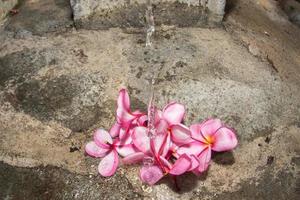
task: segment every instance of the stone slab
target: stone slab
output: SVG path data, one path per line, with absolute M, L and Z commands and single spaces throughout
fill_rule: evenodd
M 107 0 L 100 1 L 94 0 L 70 0 L 73 11 L 75 25 L 80 28 L 97 29 L 104 29 L 114 27 L 141 27 L 145 26 L 145 13 L 147 2 L 147 0 L 117 0 L 113 1 Z M 214 26 L 220 24 L 223 18 L 225 5 L 226 0 L 152 0 L 153 10 L 156 25 L 177 25 L 182 27 L 199 26 Z
M 36 0 L 32 1 L 23 1 L 20 5 L 18 9 L 18 13 L 10 17 L 7 24 L 6 29 L 15 33 L 16 37 L 21 38 L 26 37 L 32 34 L 38 35 L 42 35 L 46 33 L 55 32 L 62 32 L 67 30 L 73 26 L 72 13 L 69 2 L 65 0 L 46 0 L 48 1 L 40 0 Z
M 17 5 L 18 1 L 19 0 L 0 0 L 0 21 L 6 17 L 6 16 L 13 7 Z

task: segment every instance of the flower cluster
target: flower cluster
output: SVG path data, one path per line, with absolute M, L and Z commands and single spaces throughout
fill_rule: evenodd
M 182 124 L 185 113 L 185 109 L 183 105 L 175 102 L 170 103 L 163 108 L 163 110 L 155 109 L 154 123 L 155 129 L 155 137 L 149 135 L 147 126 L 148 120 L 148 115 L 139 111 L 131 111 L 129 95 L 125 89 L 120 90 L 117 102 L 116 122 L 108 132 L 102 129 L 96 130 L 93 141 L 89 142 L 85 148 L 86 152 L 91 156 L 102 159 L 98 167 L 99 173 L 103 176 L 112 176 L 116 171 L 119 164 L 119 156 L 123 159 L 120 161 L 124 164 L 132 164 L 139 163 L 144 161 L 144 164 L 140 171 L 140 177 L 142 181 L 150 185 L 154 184 L 167 174 L 174 175 L 180 175 L 186 172 L 192 172 L 197 175 L 207 170 L 211 159 L 212 151 L 220 152 L 231 150 L 237 146 L 237 139 L 233 130 L 225 125 L 218 119 L 209 119 L 201 123 L 192 125 L 188 127 Z M 146 165 L 145 160 L 150 161 Z

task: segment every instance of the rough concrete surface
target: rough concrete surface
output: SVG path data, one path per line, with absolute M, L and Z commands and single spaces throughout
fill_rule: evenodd
M 245 0 L 227 1 L 225 20 L 222 27 L 212 29 L 169 26 L 158 26 L 152 41 L 152 48 L 145 47 L 145 34 L 143 29 L 131 28 L 112 28 L 108 30 L 97 30 L 74 29 L 71 8 L 67 1 L 60 0 L 46 1 L 25 1 L 20 5 L 18 14 L 7 17 L 6 24 L 0 28 L 0 199 L 156 199 L 227 200 L 231 199 L 260 200 L 266 199 L 287 200 L 300 199 L 300 180 L 299 176 L 300 154 L 300 42 L 300 29 L 289 21 L 288 16 L 274 0 L 256 0 L 254 4 Z M 215 154 L 208 172 L 199 177 L 189 174 L 179 177 L 179 191 L 175 190 L 171 180 L 166 178 L 153 187 L 143 186 L 138 177 L 139 166 L 121 166 L 113 177 L 103 178 L 97 175 L 97 165 L 100 161 L 84 155 L 84 146 L 92 137 L 93 131 L 99 127 L 109 129 L 114 122 L 115 102 L 119 88 L 128 87 L 133 107 L 146 110 L 149 94 L 149 82 L 154 72 L 157 77 L 155 88 L 158 106 L 162 107 L 167 101 L 175 100 L 186 105 L 187 111 L 185 123 L 189 125 L 209 117 L 219 117 L 237 130 L 239 145 L 234 151 L 221 154 Z M 45 16 L 56 11 L 56 14 Z

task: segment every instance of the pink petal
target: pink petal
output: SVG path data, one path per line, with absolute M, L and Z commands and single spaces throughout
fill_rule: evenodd
M 206 141 L 202 134 L 201 133 L 201 125 L 203 124 L 195 124 L 190 126 L 191 136 L 192 138 L 201 142 L 206 143 Z
M 206 147 L 207 149 L 207 145 L 203 143 L 196 141 L 180 146 L 177 150 L 176 153 L 180 155 L 186 154 L 189 155 L 194 155 L 198 156 Z
M 159 157 L 161 162 L 164 166 L 164 167 L 168 169 L 168 170 L 172 168 L 172 165 L 165 157 L 161 156 Z
M 211 149 L 209 146 L 205 149 L 204 149 L 198 157 L 199 165 L 198 170 L 200 173 L 205 171 L 208 167 L 211 159 Z
M 146 183 L 150 185 L 154 185 L 157 182 L 163 177 L 163 173 L 161 169 L 158 166 L 154 165 L 152 166 L 148 166 L 142 167 L 142 169 L 140 171 L 140 177 L 142 181 L 142 182 Z
M 119 123 L 115 123 L 112 127 L 109 132 L 111 136 L 112 138 L 113 136 L 113 138 L 118 136 L 120 132 L 121 128 L 121 125 Z
M 88 155 L 95 157 L 102 157 L 106 155 L 106 153 L 110 150 L 108 149 L 99 147 L 94 141 L 90 141 L 92 142 L 87 143 L 85 147 L 85 151 L 86 151 Z
M 163 112 L 160 110 L 156 108 L 155 109 L 155 124 L 157 124 L 163 117 Z
M 128 144 L 132 143 L 132 140 L 131 136 L 133 131 L 132 130 L 131 128 L 130 130 L 128 126 L 126 129 L 126 130 L 122 128 L 120 131 L 119 135 L 120 143 L 121 144 Z
M 190 130 L 185 126 L 181 124 L 179 124 L 171 126 L 171 138 L 174 143 L 181 144 L 186 144 L 192 142 L 193 140 L 190 135 Z
M 179 158 L 174 164 L 172 168 L 169 172 L 171 174 L 176 175 L 180 175 L 184 173 L 190 169 L 191 167 L 191 160 L 189 156 L 185 154 L 184 154 L 179 157 Z
M 130 113 L 130 101 L 129 96 L 126 90 L 125 89 L 121 89 L 123 90 L 120 90 L 118 99 L 117 104 L 117 112 L 116 110 L 117 115 L 117 119 L 118 123 L 125 125 L 127 125 L 133 120 L 137 117 L 136 116 Z
M 155 148 L 154 152 L 160 155 L 164 156 L 169 152 L 171 145 L 170 135 L 168 134 L 159 134 L 153 139 L 154 141 L 154 150 Z
M 202 133 L 204 138 L 206 138 L 206 139 L 211 137 L 215 134 L 218 129 L 222 127 L 222 124 L 220 120 L 218 119 L 210 119 L 201 124 L 201 133 Z
M 156 123 L 155 127 L 158 134 L 162 133 L 166 133 L 168 129 L 169 126 L 167 121 L 163 119 L 162 119 L 157 122 L 159 123 Z
M 123 157 L 125 157 L 129 155 L 137 152 L 137 151 L 133 144 L 125 144 L 127 145 L 123 145 L 116 147 L 116 149 L 120 156 L 121 155 Z
M 130 99 L 128 93 L 126 89 L 121 89 L 119 92 L 119 94 L 117 102 L 118 107 L 122 107 L 125 110 L 129 111 L 130 109 Z
M 132 154 L 131 154 L 122 159 L 122 163 L 127 164 L 133 164 L 143 161 L 143 159 L 145 156 L 145 154 L 141 152 L 137 152 Z
M 132 121 L 136 119 L 136 116 L 131 114 L 131 113 L 126 111 L 126 110 L 123 109 L 118 107 L 117 112 L 117 122 L 123 125 L 124 126 L 129 126 Z
M 171 102 L 173 103 L 169 103 L 163 110 L 163 118 L 171 125 L 175 124 L 179 124 L 183 120 L 185 113 L 185 109 L 183 105 L 175 102 Z
M 102 129 L 98 129 L 98 131 L 97 129 L 94 135 L 94 140 L 97 145 L 103 148 L 110 148 L 110 144 L 114 143 L 113 142 L 112 139 L 110 135 L 106 130 Z
M 234 131 L 226 127 L 222 127 L 215 133 L 214 138 L 214 142 L 212 148 L 212 150 L 219 152 L 222 151 L 228 151 L 234 149 L 237 145 L 238 142 L 235 134 Z
M 147 128 L 145 127 L 135 127 L 132 134 L 132 139 L 134 144 L 137 149 L 145 153 L 148 153 L 150 149 L 150 140 L 147 134 Z
M 191 155 L 189 156 L 191 160 L 191 168 L 190 166 L 189 171 L 191 171 L 199 167 L 199 163 L 200 164 L 198 159 L 195 155 Z
M 106 177 L 111 176 L 115 173 L 119 163 L 118 155 L 116 151 L 114 150 L 112 150 L 109 154 L 104 157 L 99 164 L 98 169 L 98 170 L 101 175 Z
M 139 117 L 137 122 L 138 124 L 138 126 L 146 126 L 146 123 L 148 119 L 147 115 L 143 115 Z

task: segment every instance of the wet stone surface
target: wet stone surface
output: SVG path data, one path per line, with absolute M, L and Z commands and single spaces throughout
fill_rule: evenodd
M 105 111 L 97 104 L 102 93 L 103 86 L 104 82 L 100 75 L 99 78 L 95 75 L 88 76 L 88 75 L 73 77 L 63 75 L 46 81 L 42 80 L 32 79 L 22 83 L 16 89 L 15 93 L 18 105 L 15 107 L 41 120 L 50 120 L 52 119 L 63 123 L 67 127 L 74 131 L 82 131 L 88 129 L 88 128 L 106 115 Z
M 57 32 L 61 32 L 65 31 L 73 26 L 72 13 L 70 6 L 69 1 L 63 0 L 50 0 L 46 1 L 42 0 L 34 1 L 26 1 L 21 0 L 18 9 L 18 13 L 12 16 L 9 21 L 6 29 L 13 32 L 19 37 L 26 32 L 38 35 L 42 35 L 46 33 Z
M 47 65 L 47 61 L 44 56 L 42 52 L 38 52 L 34 50 L 27 49 L 23 49 L 25 50 L 17 52 L 0 57 L 0 72 L 1 70 L 0 79 L 0 85 L 4 86 L 6 82 L 12 79 L 13 79 L 17 82 L 23 81 L 28 77 L 29 77 L 38 71 L 38 70 Z
M 100 178 L 99 176 L 89 175 L 78 175 L 56 167 L 49 166 L 45 167 L 27 168 L 23 168 L 13 167 L 2 162 L 0 162 L 0 195 L 1 199 L 22 200 L 26 200 L 30 199 L 35 200 L 45 199 L 43 200 L 58 199 L 89 199 L 93 200 L 100 199 L 110 200 L 129 199 L 142 199 L 141 195 L 136 192 L 126 177 L 120 174 L 111 178 L 107 179 Z
M 213 199 L 217 200 L 221 200 L 242 199 L 253 199 L 261 200 L 270 199 L 287 200 L 287 199 L 291 200 L 295 200 L 299 199 L 300 179 L 294 177 L 296 176 L 287 171 L 282 171 L 275 175 L 274 171 L 267 169 L 257 182 L 257 180 L 249 180 L 246 182 L 241 183 L 240 187 L 237 191 L 230 193 L 224 193 Z
M 105 29 L 115 27 L 145 27 L 145 22 L 144 15 L 147 4 L 147 0 L 135 0 L 131 1 L 121 0 L 111 1 L 107 0 L 101 1 L 89 1 L 71 0 L 71 5 L 74 15 L 75 24 L 77 28 L 98 29 Z M 155 18 L 155 25 L 177 25 L 181 27 L 189 27 L 193 26 L 200 27 L 220 25 L 223 18 L 225 1 L 207 0 L 208 1 L 188 0 L 161 0 L 157 1 L 152 1 L 153 11 Z

